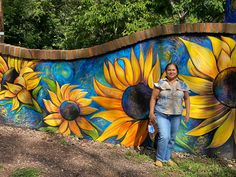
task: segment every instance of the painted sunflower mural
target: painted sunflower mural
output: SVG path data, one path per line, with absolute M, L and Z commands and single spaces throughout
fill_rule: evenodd
M 211 148 L 215 148 L 223 145 L 234 133 L 234 139 L 236 143 L 236 93 L 236 43 L 234 39 L 227 37 L 221 36 L 221 38 L 211 37 L 209 36 L 212 46 L 212 50 L 209 49 L 190 41 L 179 38 L 185 45 L 190 56 L 187 67 L 192 76 L 184 76 L 186 75 L 179 76 L 190 86 L 191 90 L 198 95 L 190 96 L 191 106 L 191 110 L 190 117 L 196 119 L 204 119 L 201 123 L 186 134 L 193 136 L 201 136 L 215 130 L 213 138 L 209 146 Z
M 145 59 L 142 49 L 140 49 L 140 55 L 138 60 L 132 48 L 130 59 L 126 58 L 116 58 L 113 65 L 109 60 L 108 63 L 104 63 L 104 74 L 106 81 L 113 87 L 108 87 L 100 83 L 94 77 L 94 89 L 98 95 L 91 98 L 106 110 L 98 113 L 92 116 L 93 118 L 98 117 L 106 120 L 112 123 L 104 130 L 104 131 L 97 140 L 99 141 L 103 141 L 109 138 L 116 136 L 116 140 L 121 140 L 121 144 L 128 147 L 131 146 L 137 146 L 141 145 L 147 136 L 148 132 L 147 130 L 149 109 L 149 103 L 152 92 L 153 82 L 157 82 L 161 76 L 161 71 L 158 56 L 154 59 L 153 56 L 153 49 L 151 45 Z M 155 65 L 153 67 L 153 61 L 156 61 Z M 123 63 L 124 67 L 120 64 Z
M 0 56 L 0 79 L 1 85 L 0 100 L 5 100 L 12 99 L 12 107 L 11 111 L 18 109 L 20 107 L 20 103 L 28 105 L 34 105 L 34 104 L 38 105 L 31 95 L 31 91 L 35 89 L 38 85 L 41 79 L 41 77 L 39 77 L 40 72 L 36 72 L 32 69 L 36 66 L 38 62 L 36 61 L 28 61 L 20 59 L 8 57 L 7 60 L 7 64 L 4 59 Z
M 56 81 L 56 94 L 52 91 L 48 90 L 49 95 L 52 100 L 43 100 L 45 106 L 47 110 L 50 114 L 44 118 L 44 122 L 49 125 L 55 127 L 59 127 L 59 132 L 65 135 L 69 135 L 73 132 L 78 138 L 83 138 L 82 132 L 88 135 L 94 139 L 98 138 L 98 133 L 94 126 L 87 120 L 84 116 L 88 115 L 96 111 L 97 109 L 89 106 L 93 100 L 84 98 L 88 92 L 84 92 L 78 88 L 77 90 L 77 85 L 64 84 L 61 88 Z

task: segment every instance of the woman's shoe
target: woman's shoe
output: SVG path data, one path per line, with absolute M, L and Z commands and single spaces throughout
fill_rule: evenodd
M 163 163 L 161 161 L 157 160 L 156 159 L 155 165 L 158 167 L 163 167 Z
M 170 160 L 165 163 L 169 166 L 178 166 L 177 163 L 176 163 L 172 160 Z

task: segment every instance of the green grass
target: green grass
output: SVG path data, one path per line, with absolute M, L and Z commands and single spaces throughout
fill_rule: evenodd
M 11 177 L 39 177 L 40 175 L 40 170 L 36 168 L 28 167 L 24 168 L 19 168 L 14 171 L 10 176 Z
M 64 137 L 60 139 L 59 142 L 64 145 L 68 145 L 68 146 L 73 144 L 70 137 Z
M 125 156 L 130 158 L 134 158 L 141 162 L 145 161 L 146 162 L 152 162 L 153 160 L 148 156 L 144 154 L 141 154 L 137 152 L 133 151 L 127 151 L 125 154 Z
M 39 131 L 50 133 L 57 133 L 58 129 L 59 128 L 53 127 L 43 127 L 39 128 Z
M 4 165 L 0 164 L 0 173 L 2 171 L 4 167 L 2 166 Z
M 224 177 L 232 177 L 236 176 L 236 170 L 234 170 L 228 167 L 224 166 L 223 167 L 220 163 L 213 159 L 196 157 L 197 158 L 191 159 L 185 159 L 177 160 L 178 166 L 176 167 L 171 167 L 165 166 L 162 168 L 157 168 L 159 169 L 154 172 L 158 176 L 168 176 L 195 177 L 217 177 L 215 176 Z

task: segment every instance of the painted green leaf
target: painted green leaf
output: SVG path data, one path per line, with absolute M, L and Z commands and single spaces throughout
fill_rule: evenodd
M 49 87 L 49 88 L 52 92 L 56 93 L 56 84 L 53 80 L 46 78 L 41 79 L 46 82 Z
M 88 135 L 94 140 L 96 140 L 99 136 L 99 135 L 96 129 L 90 130 L 84 130 L 83 128 L 83 132 Z
M 0 103 L 0 106 L 3 106 L 7 104 L 12 104 L 12 99 L 10 99 L 6 100 L 4 103 Z M 1 101 L 2 101 L 2 100 L 1 99 Z
M 181 140 L 177 135 L 176 138 L 176 144 L 185 149 L 194 154 L 195 154 L 194 150 L 187 144 Z
M 42 87 L 43 86 L 38 86 L 32 91 L 32 95 L 35 100 L 37 100 L 38 94 L 38 93 Z
M 181 120 L 181 125 L 186 128 L 187 128 L 187 126 L 185 122 L 183 121 L 185 120 Z
M 32 99 L 32 100 L 34 107 L 35 111 L 40 112 L 38 113 L 42 113 L 41 107 L 39 105 L 36 100 Z
M 90 122 L 93 126 L 94 127 L 95 127 L 98 132 L 102 132 L 104 131 L 95 124 L 96 123 Z

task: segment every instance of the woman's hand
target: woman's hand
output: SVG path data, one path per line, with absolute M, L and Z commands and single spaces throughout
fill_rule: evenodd
M 186 114 L 185 118 L 185 122 L 188 123 L 189 119 L 190 119 L 189 114 Z
M 152 123 L 150 124 L 155 125 L 156 121 L 156 117 L 155 114 L 149 114 L 149 123 Z

